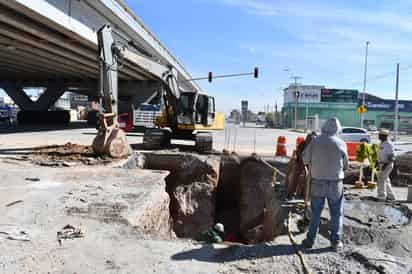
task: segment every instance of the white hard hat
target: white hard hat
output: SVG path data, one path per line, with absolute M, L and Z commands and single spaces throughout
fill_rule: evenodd
M 379 133 L 379 135 L 384 135 L 388 136 L 390 134 L 389 130 L 385 129 L 381 129 Z
M 224 228 L 223 224 L 219 223 L 216 223 L 214 227 L 215 230 L 220 232 L 223 233 L 224 233 Z

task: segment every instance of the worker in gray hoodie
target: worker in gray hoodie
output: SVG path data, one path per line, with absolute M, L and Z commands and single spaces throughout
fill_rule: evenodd
M 342 240 L 343 220 L 343 187 L 344 171 L 348 166 L 348 160 L 346 144 L 337 136 L 341 131 L 341 126 L 338 118 L 331 118 L 325 122 L 321 130 L 321 135 L 314 139 L 305 149 L 303 153 L 303 162 L 308 167 L 311 178 L 311 210 L 312 214 L 306 239 L 302 243 L 303 247 L 308 248 L 312 248 L 320 225 L 320 216 L 327 198 L 330 212 L 330 239 L 332 248 L 336 250 L 343 248 Z

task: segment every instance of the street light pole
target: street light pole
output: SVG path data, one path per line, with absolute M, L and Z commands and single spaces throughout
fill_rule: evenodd
M 364 106 L 365 106 L 366 96 L 366 88 L 367 74 L 368 56 L 368 49 L 370 42 L 368 41 L 366 41 L 365 62 L 364 71 L 363 89 L 362 104 Z M 359 115 L 361 115 L 361 128 L 365 127 L 364 126 L 364 114 L 363 112 Z
M 294 90 L 295 102 L 294 119 L 294 129 L 297 129 L 298 109 L 298 106 L 299 94 L 297 90 L 298 80 L 299 79 L 301 79 L 301 77 L 297 76 L 293 76 L 291 77 L 294 81 Z
M 399 122 L 400 117 L 399 116 L 399 65 L 400 67 L 399 63 L 397 63 L 396 72 L 396 81 L 395 100 L 395 112 L 394 131 L 394 136 L 396 142 L 398 140 Z

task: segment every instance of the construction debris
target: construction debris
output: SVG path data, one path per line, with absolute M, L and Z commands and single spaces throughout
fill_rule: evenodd
M 24 179 L 27 181 L 35 182 L 39 182 L 40 180 L 40 179 L 36 177 L 30 178 L 32 177 L 28 177 Z
M 0 240 L 3 234 L 4 236 L 4 238 L 10 240 L 28 242 L 26 241 L 30 241 L 30 237 L 29 236 L 25 231 L 18 227 L 14 225 L 0 225 Z
M 57 232 L 57 238 L 60 245 L 62 245 L 63 240 L 67 239 L 71 239 L 80 238 L 84 237 L 84 232 L 81 228 L 77 228 L 69 224 L 65 226 L 64 226 L 62 230 Z
M 23 202 L 23 200 L 16 200 L 18 201 L 14 201 L 10 203 L 6 204 L 6 207 L 11 207 L 12 206 Z
M 27 149 L 22 157 L 14 157 L 13 160 L 24 161 L 30 161 L 36 165 L 52 167 L 73 167 L 80 164 L 87 165 L 101 165 L 110 164 L 116 160 L 106 156 L 103 157 L 95 154 L 92 146 L 88 146 L 70 143 L 67 143 L 63 145 L 58 145 L 44 146 Z M 24 179 L 26 180 L 35 182 L 41 180 L 38 178 L 29 178 Z

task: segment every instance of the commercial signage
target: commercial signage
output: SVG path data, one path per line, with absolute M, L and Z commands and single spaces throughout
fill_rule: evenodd
M 387 100 L 381 99 L 383 100 L 368 100 L 364 103 L 369 112 L 370 111 L 383 111 L 394 112 L 395 110 L 395 100 Z M 400 100 L 398 105 L 399 107 L 399 111 L 402 112 L 412 112 L 412 101 L 408 101 Z M 362 102 L 360 99 L 359 103 L 361 106 Z
M 344 103 L 356 103 L 358 100 L 358 96 L 359 92 L 356 90 L 336 89 L 331 89 L 323 88 L 321 91 L 321 102 L 325 102 Z
M 291 86 L 285 89 L 284 98 L 284 103 L 295 103 L 296 101 L 300 103 L 318 103 L 320 102 L 321 94 L 321 88 L 323 88 L 323 86 Z

